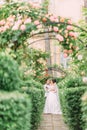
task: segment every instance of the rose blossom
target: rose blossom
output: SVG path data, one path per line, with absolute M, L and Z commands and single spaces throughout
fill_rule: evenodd
M 69 18 L 68 23 L 68 24 L 72 24 L 72 22 Z
M 19 26 L 14 25 L 12 28 L 12 30 L 18 30 L 19 28 Z
M 3 25 L 0 29 L 1 32 L 5 32 L 6 30 L 6 29 Z
M 54 26 L 53 28 L 54 32 L 58 32 L 58 27 Z
M 50 18 L 49 18 L 51 22 L 54 22 L 55 20 L 54 16 L 50 16 Z
M 78 60 L 82 60 L 83 56 L 82 55 L 78 55 Z
M 72 36 L 76 39 L 78 36 L 79 35 L 75 32 L 74 31 L 74 36 Z
M 0 25 L 3 26 L 5 24 L 5 20 L 4 19 L 0 21 Z
M 63 35 L 62 37 L 60 34 L 57 34 L 56 37 L 60 42 L 64 41 Z
M 40 25 L 37 25 L 38 30 L 39 29 L 43 28 L 42 27 L 41 23 Z
M 72 30 L 74 28 L 72 26 L 68 25 L 67 28 L 67 30 Z
M 22 24 L 22 20 L 20 19 L 14 23 L 18 25 L 18 26 Z
M 23 23 L 20 27 L 21 32 L 22 31 L 25 31 L 26 29 L 26 27 Z
M 74 37 L 76 40 L 77 36 L 77 33 L 75 32 L 69 32 L 69 36 Z
M 29 18 L 25 20 L 24 23 L 24 24 L 31 23 L 31 18 Z
M 39 25 L 40 24 L 38 20 L 34 21 L 35 26 L 36 25 Z
M 56 19 L 53 21 L 58 22 L 58 18 L 54 18 Z
M 9 16 L 7 19 L 7 21 L 12 22 L 14 22 L 15 18 L 15 16 Z

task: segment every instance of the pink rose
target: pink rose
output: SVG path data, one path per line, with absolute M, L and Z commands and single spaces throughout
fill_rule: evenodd
M 68 25 L 67 28 L 67 30 L 72 30 L 74 28 L 72 26 Z
M 21 20 L 19 20 L 15 22 L 14 27 L 14 28 L 20 28 L 18 27 L 22 24 Z M 18 30 L 19 29 L 17 29 L 17 30 Z
M 43 28 L 42 27 L 41 23 L 40 25 L 37 25 L 38 30 L 39 29 Z
M 50 18 L 49 18 L 51 22 L 54 22 L 55 20 L 54 16 L 50 16 Z
M 72 24 L 72 21 L 70 20 L 68 20 L 68 24 Z
M 31 23 L 31 18 L 29 18 L 25 20 L 24 23 L 25 24 Z
M 14 22 L 15 18 L 14 16 L 9 16 L 7 19 L 7 21 L 12 22 Z
M 18 30 L 19 28 L 19 26 L 14 25 L 12 28 L 12 30 Z
M 26 27 L 23 23 L 20 27 L 21 32 L 22 31 L 25 31 L 26 29 Z
M 1 32 L 5 32 L 6 30 L 6 29 L 3 25 L 1 28 Z
M 69 32 L 69 36 L 73 37 L 74 36 L 74 32 Z
M 78 36 L 79 35 L 75 32 L 74 31 L 74 36 L 72 36 L 76 39 Z
M 75 32 L 69 32 L 69 36 L 74 37 L 76 40 L 77 36 L 77 33 Z
M 40 24 L 38 20 L 34 21 L 35 26 L 36 25 L 39 25 Z
M 58 18 L 55 18 L 54 22 L 58 22 Z
M 22 24 L 22 20 L 20 18 L 19 20 L 15 22 L 15 24 L 20 25 Z
M 83 56 L 82 55 L 78 55 L 77 59 L 78 57 L 78 60 L 82 60 L 83 58 Z
M 64 41 L 63 35 L 62 37 L 60 34 L 57 34 L 56 37 L 60 42 Z
M 5 20 L 4 19 L 0 21 L 0 25 L 3 26 L 5 24 Z
M 58 32 L 58 27 L 54 26 L 53 28 L 54 32 Z
M 54 15 L 53 18 L 54 16 L 54 22 L 58 22 L 58 17 Z

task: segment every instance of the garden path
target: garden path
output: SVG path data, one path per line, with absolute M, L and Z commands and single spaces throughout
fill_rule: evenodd
M 58 115 L 48 114 L 43 114 L 43 119 L 40 126 L 38 130 L 69 130 L 65 123 L 64 123 L 62 115 Z

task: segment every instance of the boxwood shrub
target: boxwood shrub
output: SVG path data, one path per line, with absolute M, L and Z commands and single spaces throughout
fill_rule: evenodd
M 43 87 L 41 83 L 35 80 L 32 76 L 30 77 L 31 76 L 28 76 L 24 77 L 23 81 L 24 79 L 24 85 L 30 87 L 35 87 L 41 89 L 43 89 Z
M 25 93 L 26 92 L 31 98 L 32 106 L 32 110 L 31 113 L 32 111 L 31 116 L 31 130 L 37 130 L 38 127 L 40 123 L 43 111 L 45 99 L 44 96 L 44 90 L 43 89 L 39 89 L 34 87 L 29 87 L 31 88 L 26 88 L 25 90 L 24 87 L 22 91 Z
M 83 126 L 83 130 L 87 130 L 87 92 L 83 95 L 82 100 L 82 108 L 83 116 L 82 117 L 83 123 L 82 128 Z
M 21 86 L 21 73 L 19 69 L 19 67 L 16 61 L 11 58 L 13 57 L 10 57 L 10 56 L 3 53 L 0 53 L 0 88 L 1 90 L 12 91 L 20 88 Z
M 65 120 L 68 125 L 70 129 L 71 130 L 82 130 L 82 118 L 81 103 L 81 97 L 85 91 L 86 89 L 86 87 L 82 86 L 83 87 L 69 88 L 61 89 L 60 92 L 60 97 L 62 109 L 65 119 Z
M 58 83 L 58 87 L 62 89 L 67 88 L 78 87 L 87 85 L 84 83 L 83 84 L 82 77 L 77 75 L 71 74 L 73 75 L 69 75 L 64 79 Z
M 30 126 L 31 110 L 31 103 L 29 97 L 27 95 L 19 93 L 20 92 L 0 92 L 0 130 L 30 130 Z

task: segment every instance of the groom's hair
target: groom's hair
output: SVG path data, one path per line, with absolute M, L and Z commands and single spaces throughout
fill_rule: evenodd
M 56 83 L 56 79 L 52 79 L 52 82 L 55 83 Z

